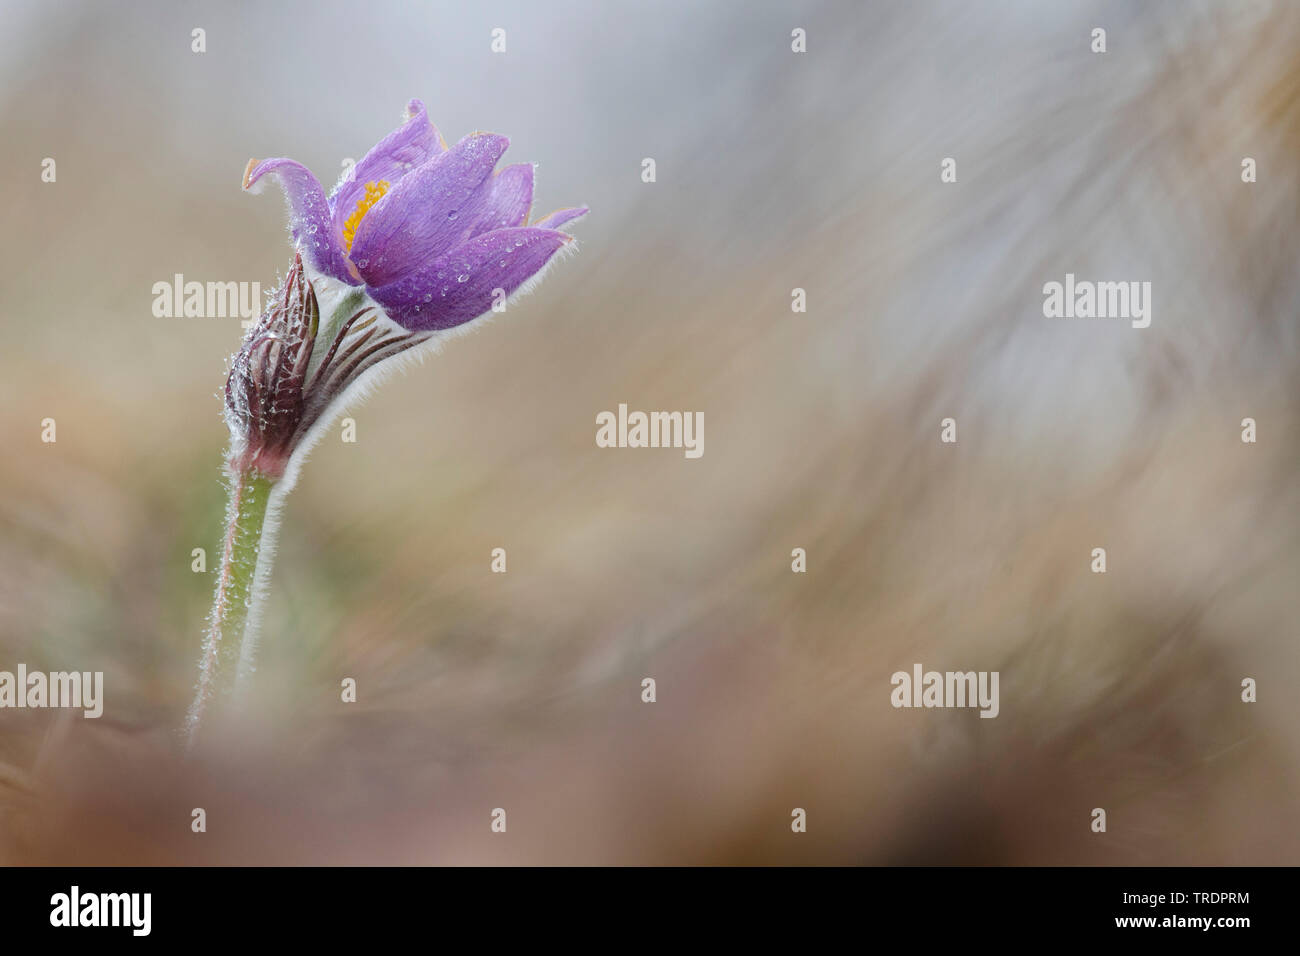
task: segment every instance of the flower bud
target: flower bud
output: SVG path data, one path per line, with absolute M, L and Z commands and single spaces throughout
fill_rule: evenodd
M 273 479 L 282 477 L 301 431 L 304 414 L 304 385 L 319 325 L 319 307 L 314 289 L 305 274 L 301 257 L 297 255 L 281 289 L 246 337 L 232 364 L 225 388 L 225 418 L 232 434 L 231 467 L 240 472 L 254 469 Z

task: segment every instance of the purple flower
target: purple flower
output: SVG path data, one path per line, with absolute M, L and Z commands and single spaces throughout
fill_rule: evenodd
M 535 276 L 572 238 L 557 228 L 587 212 L 585 208 L 564 209 L 527 226 L 533 191 L 533 169 L 528 163 L 493 171 L 508 142 L 504 137 L 476 132 L 447 149 L 419 101 L 410 101 L 407 122 L 377 145 L 344 176 L 328 200 L 318 180 L 302 165 L 286 158 L 249 162 L 243 183 L 248 190 L 267 177 L 277 179 L 287 196 L 297 253 L 288 274 L 234 357 L 225 390 L 225 416 L 233 438 L 229 464 L 236 473 L 254 470 L 277 481 L 288 476 L 296 452 L 311 445 L 350 391 L 363 393 L 379 367 L 393 368 L 392 360 L 487 312 Z M 328 290 L 320 282 L 327 276 L 343 286 Z
M 527 226 L 533 195 L 533 166 L 525 163 L 494 170 L 509 141 L 504 136 L 473 132 L 448 149 L 418 100 L 410 101 L 406 123 L 378 143 L 344 176 L 328 199 L 317 177 L 298 162 L 284 157 L 248 163 L 243 188 L 252 190 L 266 177 L 276 179 L 288 198 L 291 235 L 311 269 L 352 286 L 361 286 L 395 323 L 410 331 L 436 331 L 455 327 L 482 315 L 538 274 L 558 250 L 573 239 L 558 228 L 586 213 L 586 207 L 562 209 Z

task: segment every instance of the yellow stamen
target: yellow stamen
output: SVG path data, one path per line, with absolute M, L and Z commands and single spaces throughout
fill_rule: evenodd
M 387 180 L 365 183 L 365 194 L 357 203 L 355 209 L 343 225 L 342 236 L 346 251 L 350 252 L 356 232 L 362 220 L 369 211 L 386 193 L 391 185 Z

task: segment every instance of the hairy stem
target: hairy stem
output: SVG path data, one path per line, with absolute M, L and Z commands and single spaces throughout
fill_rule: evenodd
M 230 479 L 226 529 L 213 603 L 204 640 L 196 695 L 186 720 L 187 746 L 193 746 L 206 711 L 214 700 L 221 701 L 231 695 L 249 620 L 256 624 L 255 603 L 258 597 L 257 579 L 268 575 L 272 549 L 263 539 L 274 481 L 255 469 L 233 472 Z

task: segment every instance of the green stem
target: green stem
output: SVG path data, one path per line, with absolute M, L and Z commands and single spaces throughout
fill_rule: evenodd
M 186 721 L 187 746 L 193 746 L 208 706 L 215 699 L 219 701 L 230 697 L 239 665 L 246 630 L 257 596 L 258 561 L 263 548 L 267 549 L 267 568 L 263 575 L 269 573 L 270 547 L 263 539 L 274 480 L 253 469 L 232 474 L 230 478 L 227 523 L 212 610 L 208 619 L 201 660 L 198 687 Z

